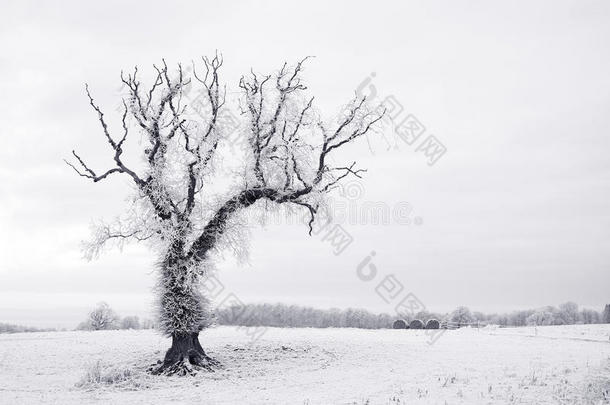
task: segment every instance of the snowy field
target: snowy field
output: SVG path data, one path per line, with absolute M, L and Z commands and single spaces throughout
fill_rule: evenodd
M 60 404 L 107 403 L 150 404 L 179 403 L 218 404 L 498 404 L 601 404 L 610 403 L 610 325 L 580 325 L 531 328 L 483 329 L 464 329 L 448 331 L 430 346 L 425 331 L 395 330 L 320 329 L 269 329 L 261 339 L 251 345 L 245 330 L 232 327 L 218 327 L 204 332 L 200 340 L 210 354 L 222 362 L 225 367 L 214 373 L 201 373 L 195 377 L 153 377 L 146 373 L 146 368 L 162 357 L 169 344 L 168 340 L 151 331 L 58 332 L 0 335 L 0 404 L 56 403 Z

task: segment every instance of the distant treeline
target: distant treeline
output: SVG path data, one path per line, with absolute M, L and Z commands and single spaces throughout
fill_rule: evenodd
M 371 329 L 391 328 L 394 321 L 400 318 L 408 322 L 418 319 L 425 323 L 431 319 L 462 325 L 485 324 L 493 324 L 503 326 L 549 325 L 592 324 L 601 323 L 610 323 L 610 305 L 606 305 L 603 311 L 599 312 L 591 309 L 579 309 L 578 305 L 572 302 L 567 302 L 556 307 L 548 306 L 536 309 L 515 311 L 503 314 L 485 314 L 481 312 L 472 312 L 469 308 L 462 306 L 449 313 L 437 313 L 425 311 L 420 311 L 414 314 L 391 315 L 387 314 L 374 314 L 362 309 L 334 309 L 324 310 L 294 305 L 276 304 L 249 304 L 217 309 L 215 313 L 216 323 L 222 325 L 285 327 L 349 327 Z
M 38 328 L 19 325 L 4 323 L 0 323 L 0 333 L 16 333 L 33 332 L 37 332 L 56 331 L 56 329 L 50 328 Z
M 151 320 L 147 319 L 140 321 L 139 316 L 131 316 L 121 317 L 105 302 L 100 302 L 89 314 L 86 320 L 82 322 L 77 326 L 76 330 L 107 330 L 130 329 L 153 329 L 155 326 Z
M 401 318 L 408 323 L 416 319 L 421 320 L 425 325 L 430 319 L 461 325 L 483 325 L 490 324 L 502 326 L 555 325 L 610 323 L 610 305 L 606 305 L 602 311 L 587 309 L 579 309 L 578 305 L 572 302 L 567 302 L 556 307 L 548 306 L 536 309 L 524 310 L 501 314 L 485 314 L 481 312 L 472 312 L 469 308 L 462 306 L 448 313 L 438 313 L 423 311 L 410 315 L 375 314 L 363 309 L 329 309 L 325 310 L 302 306 L 281 304 L 249 304 L 216 309 L 214 315 L 215 323 L 221 325 L 281 327 L 312 327 L 316 328 L 347 327 L 370 329 L 392 328 L 393 322 Z M 77 330 L 148 329 L 156 328 L 154 322 L 148 319 L 141 320 L 136 316 L 127 316 L 122 318 L 113 311 L 108 304 L 101 302 L 90 312 L 88 318 L 77 326 Z M 0 333 L 15 333 L 54 331 L 57 329 L 45 329 L 0 323 Z
M 472 312 L 472 320 L 478 321 L 505 326 L 549 325 L 595 324 L 604 323 L 610 323 L 610 305 L 606 305 L 602 311 L 598 311 L 590 309 L 580 309 L 576 303 L 572 302 L 566 302 L 557 307 L 551 306 L 547 306 L 540 308 L 527 310 L 515 311 L 505 314 L 496 314 L 486 315 L 479 312 Z
M 396 317 L 386 314 L 374 314 L 362 309 L 334 309 L 324 310 L 301 306 L 280 304 L 247 304 L 247 305 L 222 308 L 215 311 L 216 323 L 222 325 L 257 326 L 282 327 L 314 327 L 318 328 L 337 327 L 347 327 L 371 329 L 391 328 Z

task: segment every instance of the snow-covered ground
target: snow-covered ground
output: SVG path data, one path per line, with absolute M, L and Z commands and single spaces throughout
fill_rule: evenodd
M 181 403 L 216 404 L 412 404 L 554 404 L 558 403 L 593 404 L 610 403 L 610 324 L 530 328 L 506 328 L 464 329 L 447 331 L 431 346 L 423 330 L 293 329 L 269 329 L 261 339 L 251 345 L 245 330 L 231 327 L 212 328 L 202 334 L 201 341 L 210 354 L 222 362 L 225 367 L 214 373 L 201 373 L 194 377 L 156 377 L 145 372 L 146 368 L 162 357 L 170 341 L 152 331 L 62 332 L 0 335 L 0 404 L 56 403 L 60 404 L 107 403 L 148 404 Z M 116 382 L 90 383 L 98 377 Z

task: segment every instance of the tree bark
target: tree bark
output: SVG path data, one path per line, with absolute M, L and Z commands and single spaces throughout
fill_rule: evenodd
M 166 353 L 163 362 L 159 361 L 157 366 L 149 370 L 154 374 L 177 375 L 193 375 L 199 370 L 214 371 L 214 367 L 220 366 L 219 362 L 210 357 L 206 354 L 199 341 L 199 331 L 209 326 L 209 301 L 199 292 L 198 277 L 198 270 L 188 268 L 193 265 L 182 254 L 184 244 L 180 238 L 169 250 L 161 266 L 161 274 L 159 288 L 161 293 L 160 308 L 160 327 L 162 331 L 172 338 L 172 345 Z
M 172 346 L 166 353 L 164 360 L 158 367 L 152 370 L 153 374 L 180 375 L 193 375 L 199 370 L 214 371 L 214 368 L 220 365 L 218 361 L 208 356 L 205 352 L 200 344 L 198 337 L 198 331 L 193 333 L 179 334 L 172 335 Z

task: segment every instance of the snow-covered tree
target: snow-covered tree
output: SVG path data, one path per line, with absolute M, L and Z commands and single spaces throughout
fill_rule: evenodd
M 601 317 L 600 313 L 594 310 L 588 309 L 585 308 L 580 311 L 580 318 L 584 324 L 595 324 L 600 323 Z
M 604 308 L 604 312 L 602 312 L 602 323 L 610 323 L 610 304 L 606 304 L 606 305 Z
M 310 235 L 315 218 L 323 205 L 325 195 L 350 176 L 360 177 L 364 170 L 357 168 L 356 163 L 334 164 L 330 161 L 342 147 L 366 135 L 385 112 L 379 109 L 367 110 L 365 99 L 357 96 L 350 102 L 341 118 L 324 121 L 314 107 L 314 98 L 306 95 L 306 88 L 301 77 L 305 59 L 292 66 L 285 65 L 271 75 L 248 74 L 239 81 L 241 113 L 247 122 L 239 148 L 224 122 L 226 92 L 218 77 L 223 59 L 217 55 L 193 65 L 191 74 L 179 64 L 173 75 L 164 61 L 161 67 L 154 66 L 154 81 L 148 87 L 140 80 L 138 70 L 121 78 L 129 94 L 124 100 L 119 135 L 113 135 L 110 124 L 87 88 L 87 95 L 101 125 L 102 132 L 112 151 L 113 167 L 102 172 L 93 169 L 73 150 L 74 161 L 67 163 L 81 176 L 98 183 L 120 173 L 132 181 L 134 191 L 128 212 L 116 221 L 99 226 L 87 248 L 88 255 L 93 258 L 106 246 L 113 243 L 120 245 L 129 240 L 147 241 L 159 255 L 158 303 L 160 328 L 172 339 L 172 345 L 157 373 L 191 373 L 198 368 L 211 369 L 218 363 L 205 353 L 199 342 L 199 332 L 210 323 L 208 296 L 204 296 L 200 284 L 212 269 L 213 253 L 228 247 L 242 255 L 244 251 L 242 214 L 246 209 L 264 211 L 276 206 L 289 206 L 306 212 Z M 143 164 L 137 167 L 127 162 L 124 153 L 128 135 L 137 130 L 148 145 L 143 149 Z M 191 94 L 199 88 L 205 102 L 205 111 L 187 101 L 187 93 Z M 222 164 L 232 170 L 218 170 Z
M 79 325 L 79 329 L 96 330 L 102 330 L 117 329 L 119 324 L 119 316 L 110 307 L 106 302 L 100 302 L 89 314 L 88 318 L 83 324 Z
M 453 311 L 450 318 L 451 321 L 459 324 L 460 325 L 466 325 L 472 322 L 473 318 L 471 313 L 469 309 L 468 308 L 464 306 L 460 306 Z
M 535 312 L 529 316 L 528 316 L 526 320 L 526 324 L 532 326 L 540 326 L 553 325 L 555 320 L 553 313 L 550 312 L 543 309 L 540 309 Z
M 569 325 L 578 323 L 580 320 L 578 305 L 573 302 L 567 302 L 559 305 L 559 315 L 563 321 L 563 324 Z

